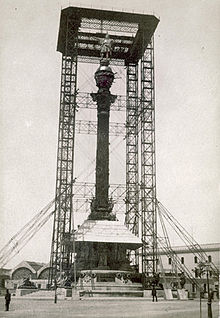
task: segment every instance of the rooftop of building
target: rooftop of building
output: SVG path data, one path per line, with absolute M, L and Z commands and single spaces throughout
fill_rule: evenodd
M 175 252 L 180 253 L 193 253 L 190 250 L 190 248 L 192 248 L 197 247 L 198 249 L 200 246 L 202 250 L 206 252 L 211 251 L 220 251 L 220 243 L 209 243 L 205 244 L 199 244 L 190 245 L 189 247 L 185 245 L 181 246 L 172 246 L 172 248 Z M 166 253 L 162 251 L 161 253 L 162 255 Z M 160 252 L 160 249 L 159 250 Z
M 35 271 L 39 271 L 38 270 L 46 265 L 45 263 L 36 262 L 32 261 L 26 261 L 26 263 L 28 263 Z

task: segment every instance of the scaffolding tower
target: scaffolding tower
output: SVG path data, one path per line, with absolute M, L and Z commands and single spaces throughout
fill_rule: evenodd
M 74 7 L 69 7 L 61 10 L 61 15 L 57 49 L 62 55 L 60 106 L 56 185 L 56 199 L 51 250 L 49 284 L 53 283 L 61 272 L 70 272 L 72 264 L 72 250 L 66 242 L 70 241 L 74 230 L 73 218 L 74 164 L 74 143 L 75 133 L 84 127 L 84 133 L 93 133 L 96 126 L 94 123 L 87 124 L 75 120 L 77 107 L 95 107 L 88 93 L 77 92 L 77 62 L 92 63 L 99 63 L 101 42 L 107 33 L 114 42 L 112 54 L 111 65 L 125 66 L 127 70 L 127 98 L 118 99 L 111 107 L 126 110 L 126 191 L 125 199 L 126 205 L 126 213 L 125 222 L 131 231 L 142 238 L 143 245 L 142 252 L 141 271 L 151 276 L 156 272 L 156 252 L 157 248 L 156 237 L 156 213 L 155 209 L 156 195 L 155 156 L 154 90 L 153 35 L 159 21 L 155 16 L 149 15 Z M 115 135 L 118 129 L 123 129 L 119 125 L 113 129 Z M 139 68 L 140 72 L 140 80 L 138 73 Z

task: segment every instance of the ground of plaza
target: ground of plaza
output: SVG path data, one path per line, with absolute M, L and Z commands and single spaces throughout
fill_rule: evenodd
M 23 318 L 36 317 L 40 318 L 49 317 L 53 318 L 60 317 L 78 317 L 101 318 L 105 317 L 124 318 L 128 317 L 133 318 L 156 318 L 154 317 L 172 318 L 176 317 L 181 318 L 195 318 L 199 317 L 199 300 L 175 301 L 166 301 L 162 300 L 155 302 L 141 298 L 129 299 L 125 298 L 97 299 L 85 299 L 81 300 L 77 299 L 71 300 L 60 300 L 55 304 L 52 299 L 48 300 L 20 299 L 12 298 L 9 312 L 4 311 L 4 298 L 0 297 L 0 318 L 10 317 Z M 218 300 L 212 303 L 213 318 L 219 318 L 219 305 Z M 207 317 L 207 301 L 202 301 L 202 317 Z

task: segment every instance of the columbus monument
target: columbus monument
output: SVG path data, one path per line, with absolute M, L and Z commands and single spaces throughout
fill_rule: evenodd
M 114 74 L 110 66 L 112 46 L 112 42 L 107 34 L 101 46 L 100 59 L 100 64 L 94 76 L 98 89 L 97 93 L 92 93 L 91 97 L 97 104 L 97 140 L 96 163 L 96 173 L 95 196 L 92 200 L 91 205 L 91 211 L 88 218 L 78 229 L 75 234 L 76 268 L 79 277 L 78 286 L 83 289 L 89 286 L 96 289 L 103 283 L 111 282 L 114 286 L 123 281 L 129 282 L 132 285 L 131 277 L 134 272 L 129 260 L 126 256 L 128 250 L 135 250 L 141 246 L 141 240 L 129 231 L 127 227 L 123 223 L 118 221 L 113 211 L 113 203 L 109 197 L 109 120 L 111 104 L 116 100 L 117 96 L 111 94 L 110 89 L 114 80 Z

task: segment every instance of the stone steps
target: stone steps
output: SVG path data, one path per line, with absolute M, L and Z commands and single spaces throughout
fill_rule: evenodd
M 131 291 L 113 290 L 106 291 L 102 290 L 92 290 L 91 292 L 87 291 L 83 290 L 85 291 L 80 292 L 80 297 L 117 297 L 143 297 L 143 291 L 129 290 Z
M 87 287 L 83 288 L 78 288 L 79 290 L 83 290 L 85 289 L 94 291 L 97 290 L 101 290 L 112 291 L 112 290 L 116 291 L 120 290 L 118 291 L 142 291 L 143 289 L 143 288 L 141 284 L 139 285 L 101 285 L 97 284 L 92 288 Z
M 93 286 L 83 286 L 83 288 L 78 287 L 78 290 L 81 297 L 143 297 L 143 289 L 142 284 L 138 283 L 128 284 L 121 284 L 110 282 L 95 282 L 97 283 Z
M 50 290 L 51 291 L 44 290 L 41 290 L 37 291 L 33 293 L 26 295 L 25 294 L 25 298 L 48 298 L 46 297 L 50 298 L 53 298 L 55 293 L 52 289 L 52 291 Z

